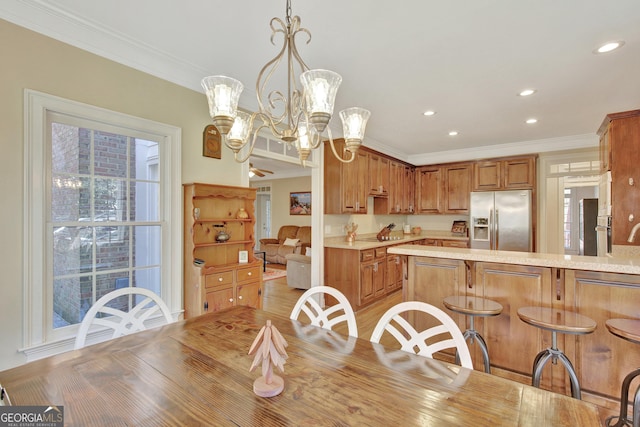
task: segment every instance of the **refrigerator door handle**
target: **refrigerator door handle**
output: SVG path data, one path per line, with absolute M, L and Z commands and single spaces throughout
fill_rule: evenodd
M 490 208 L 489 219 L 489 249 L 494 251 L 495 247 L 495 227 L 494 214 L 494 210 Z
M 499 211 L 497 208 L 495 211 L 495 219 L 494 223 L 495 235 L 495 240 L 494 249 L 498 251 L 499 245 Z

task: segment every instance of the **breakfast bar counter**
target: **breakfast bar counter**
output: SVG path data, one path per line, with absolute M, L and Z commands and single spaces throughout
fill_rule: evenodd
M 551 346 L 551 333 L 527 325 L 519 319 L 517 312 L 520 307 L 543 307 L 574 312 L 594 320 L 597 326 L 594 332 L 587 335 L 562 335 L 558 337 L 558 347 L 562 348 L 572 362 L 579 378 L 583 398 L 613 409 L 617 408 L 621 384 L 625 375 L 640 366 L 640 355 L 633 343 L 618 339 L 608 332 L 604 322 L 611 318 L 640 319 L 640 258 L 574 256 L 551 254 L 434 247 L 419 245 L 397 245 L 388 249 L 386 253 L 404 257 L 403 299 L 424 301 L 446 310 L 442 302 L 445 297 L 467 295 L 493 300 L 504 306 L 499 316 L 477 319 L 476 328 L 488 344 L 492 373 L 530 383 L 533 360 L 539 351 Z M 570 395 L 570 381 L 561 365 L 548 364 L 542 374 L 541 387 Z M 471 345 L 474 366 L 481 366 L 482 356 L 478 346 Z M 463 330 L 467 329 L 464 316 L 449 312 Z

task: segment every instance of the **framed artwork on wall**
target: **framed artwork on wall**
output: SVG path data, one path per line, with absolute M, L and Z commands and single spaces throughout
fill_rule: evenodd
M 290 192 L 290 215 L 311 215 L 311 192 Z
M 221 134 L 214 125 L 209 125 L 205 127 L 203 134 L 203 156 L 212 158 L 221 159 Z

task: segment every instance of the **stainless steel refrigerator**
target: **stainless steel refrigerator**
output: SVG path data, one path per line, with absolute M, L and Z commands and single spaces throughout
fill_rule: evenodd
M 470 200 L 470 248 L 483 249 L 532 252 L 532 209 L 531 190 L 509 190 L 507 191 L 483 192 L 472 192 Z

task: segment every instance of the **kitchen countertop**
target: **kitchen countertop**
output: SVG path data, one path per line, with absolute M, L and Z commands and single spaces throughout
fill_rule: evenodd
M 558 268 L 615 273 L 640 274 L 640 258 L 580 256 L 558 254 L 505 251 L 425 246 L 421 245 L 399 245 L 388 249 L 388 253 L 412 256 L 487 262 Z
M 406 235 L 401 232 L 392 232 L 390 235 L 393 239 L 382 241 L 377 241 L 376 234 L 357 235 L 354 242 L 347 242 L 345 236 L 326 237 L 324 240 L 324 248 L 330 248 L 360 250 L 370 249 L 387 246 L 397 245 L 424 239 L 440 239 L 468 241 L 468 236 L 452 233 L 450 231 L 432 230 L 424 230 L 418 235 Z

